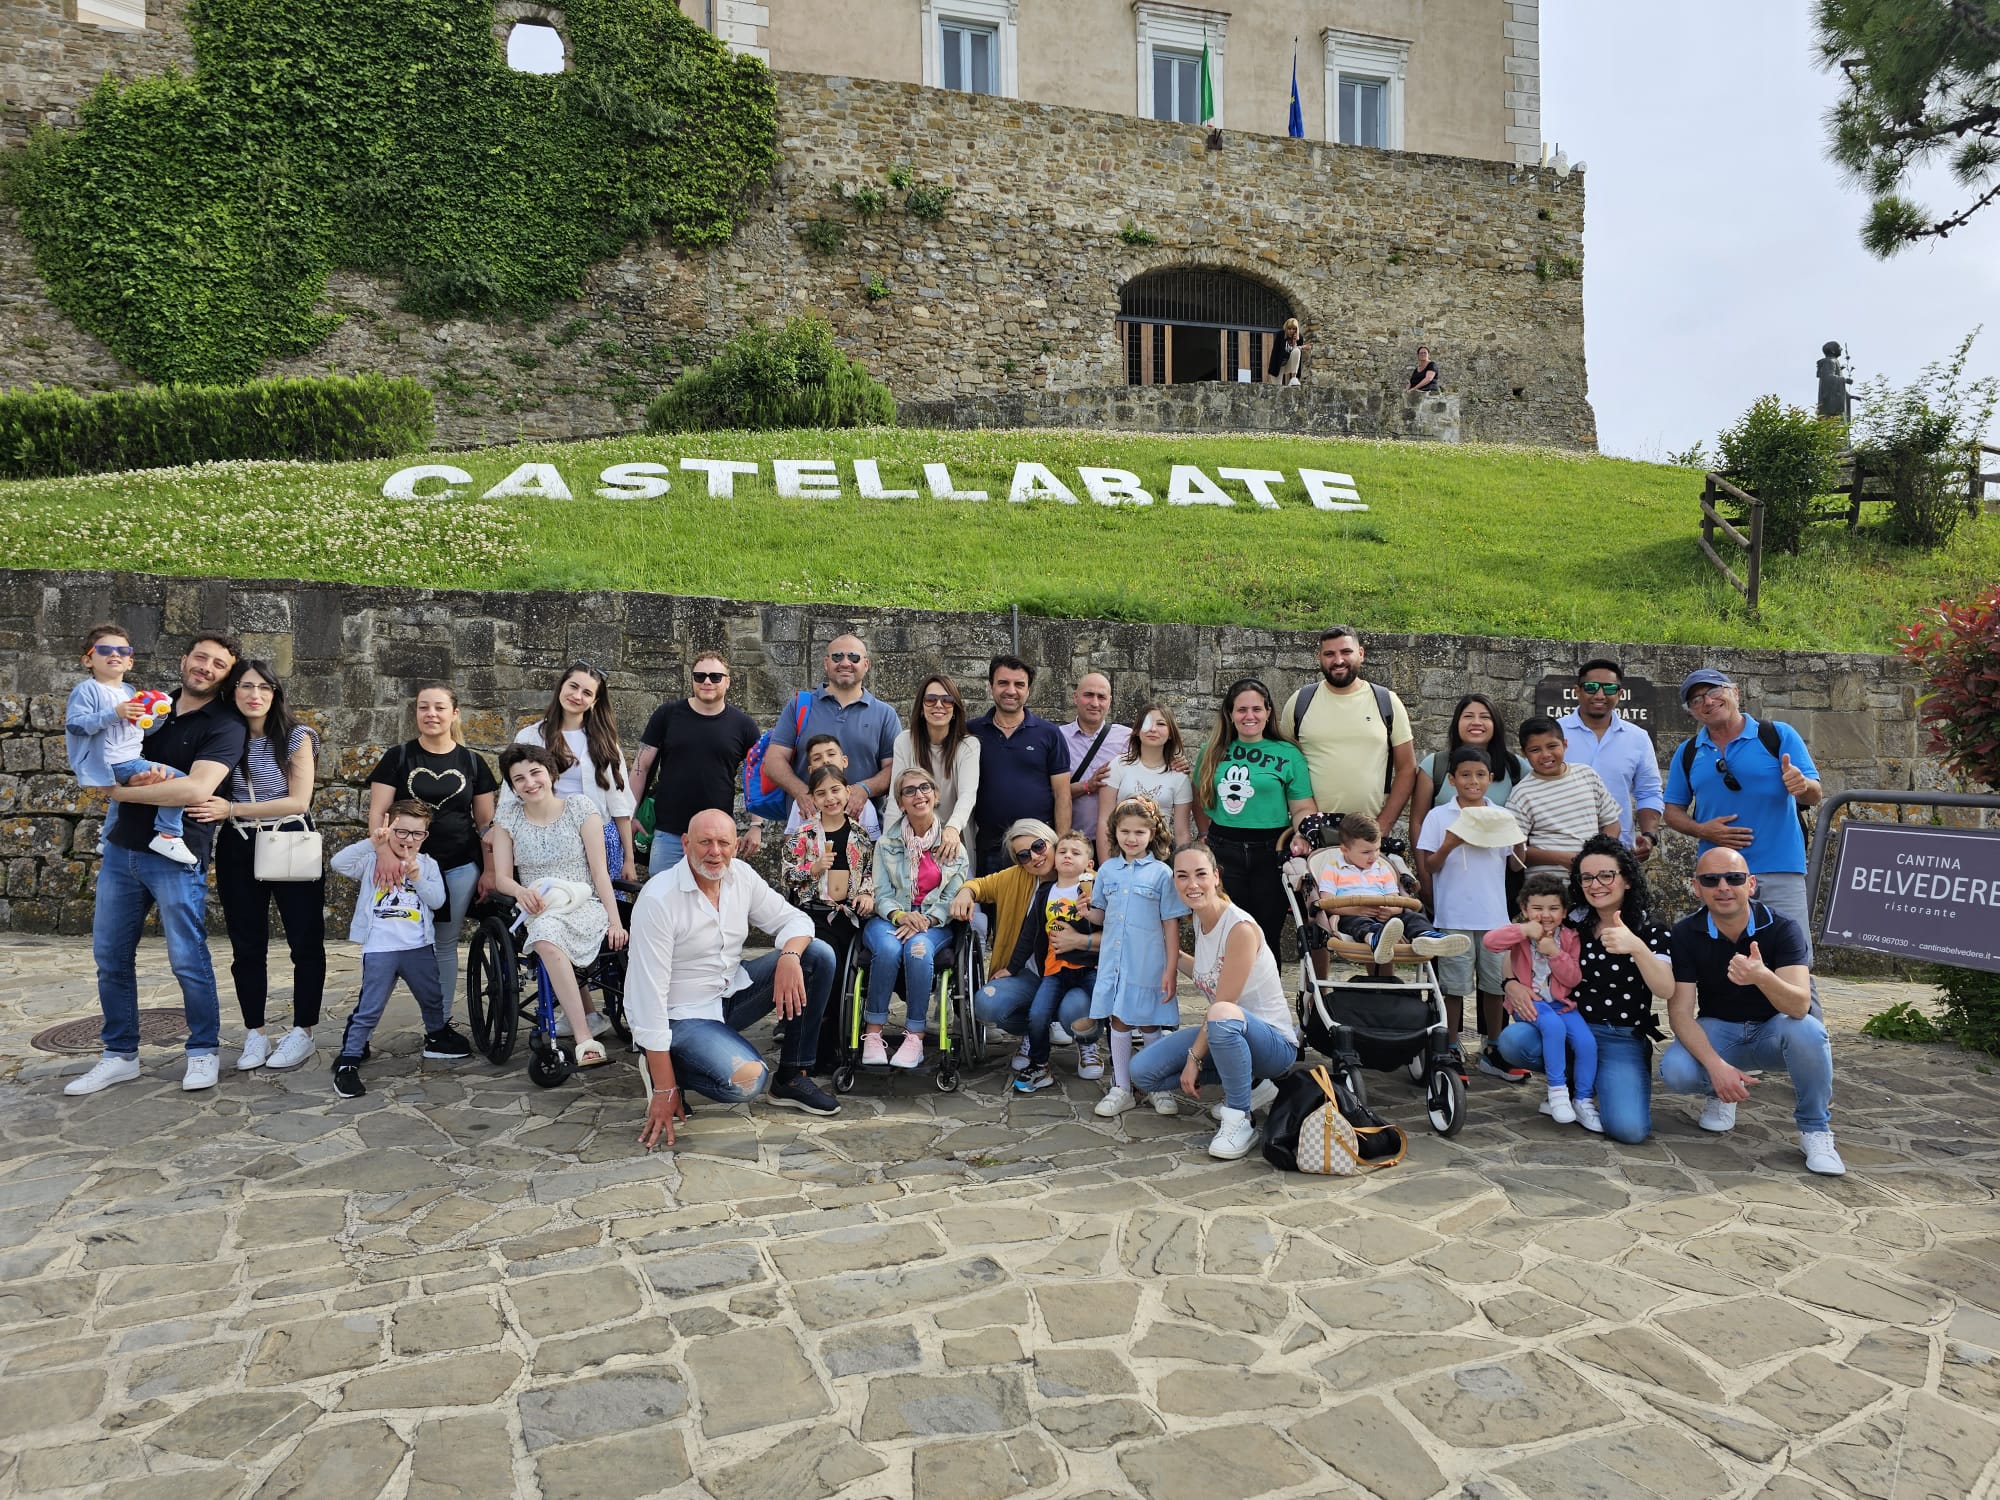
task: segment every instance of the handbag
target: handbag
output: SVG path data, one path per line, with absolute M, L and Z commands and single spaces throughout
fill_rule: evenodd
M 1408 1146 L 1403 1131 L 1382 1121 L 1332 1079 L 1324 1066 L 1286 1078 L 1268 1116 L 1263 1154 L 1275 1166 L 1314 1175 L 1358 1175 L 1400 1162 Z
M 250 830 L 237 822 L 238 831 L 253 838 L 253 876 L 259 882 L 282 883 L 301 883 L 319 880 L 323 874 L 323 842 L 321 834 L 304 813 L 270 820 L 250 819 Z M 245 780 L 253 810 L 257 801 L 253 779 L 246 766 Z

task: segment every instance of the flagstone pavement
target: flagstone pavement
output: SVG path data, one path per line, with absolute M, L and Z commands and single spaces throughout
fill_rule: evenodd
M 1027 1100 L 1005 1096 L 998 1069 L 945 1096 L 921 1080 L 863 1081 L 837 1119 L 704 1106 L 673 1153 L 639 1151 L 640 1082 L 623 1064 L 544 1092 L 515 1067 L 422 1063 L 408 1001 L 393 1004 L 363 1100 L 331 1096 L 325 1053 L 298 1073 L 236 1075 L 199 1097 L 178 1091 L 179 1055 L 149 1049 L 142 1080 L 81 1101 L 58 1092 L 82 1063 L 28 1050 L 33 1031 L 95 1009 L 87 943 L 0 937 L 0 1494 L 309 1497 L 935 1497 L 1139 1495 L 1155 1500 L 1317 1496 L 1951 1500 L 2000 1492 L 2000 1073 L 1970 1055 L 1860 1038 L 1859 1020 L 1917 987 L 1827 982 L 1845 1179 L 1803 1172 L 1782 1078 L 1766 1078 L 1732 1136 L 1703 1135 L 1691 1101 L 1657 1097 L 1653 1140 L 1622 1148 L 1539 1117 L 1532 1092 L 1475 1077 L 1468 1127 L 1454 1142 L 1433 1136 L 1409 1084 L 1371 1075 L 1377 1106 L 1412 1132 L 1407 1162 L 1366 1180 L 1304 1178 L 1206 1158 L 1206 1118 L 1094 1117 L 1095 1086 L 1074 1080 Z M 142 949 L 142 1004 L 177 1004 L 158 943 Z M 328 1020 L 344 1017 L 354 965 L 335 959 Z

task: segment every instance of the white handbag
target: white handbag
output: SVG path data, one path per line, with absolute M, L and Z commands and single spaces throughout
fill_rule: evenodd
M 299 883 L 320 880 L 323 874 L 323 837 L 306 815 L 300 814 L 269 820 L 250 819 L 247 827 L 241 822 L 237 823 L 238 831 L 254 837 L 253 873 L 258 882 Z M 245 779 L 253 809 L 257 801 L 253 780 L 246 771 Z

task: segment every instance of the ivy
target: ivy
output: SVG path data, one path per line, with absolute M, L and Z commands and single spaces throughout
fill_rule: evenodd
M 72 131 L 39 130 L 6 164 L 4 179 L 53 300 L 143 379 L 237 383 L 271 360 L 310 351 L 339 323 L 319 305 L 335 268 L 401 277 L 405 308 L 430 317 L 504 313 L 538 316 L 580 293 L 587 266 L 654 232 L 686 247 L 724 243 L 776 163 L 775 90 L 762 63 L 734 55 L 682 15 L 672 0 L 565 0 L 571 71 L 546 77 L 510 71 L 494 38 L 492 0 L 203 0 L 190 19 L 198 72 L 99 86 Z

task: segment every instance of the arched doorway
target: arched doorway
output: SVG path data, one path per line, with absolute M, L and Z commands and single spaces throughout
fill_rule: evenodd
M 1283 296 L 1263 283 L 1220 269 L 1176 266 L 1138 276 L 1121 288 L 1118 328 L 1126 359 L 1128 383 L 1143 385 L 1238 380 L 1246 370 L 1251 381 L 1264 381 L 1272 337 L 1293 312 Z

